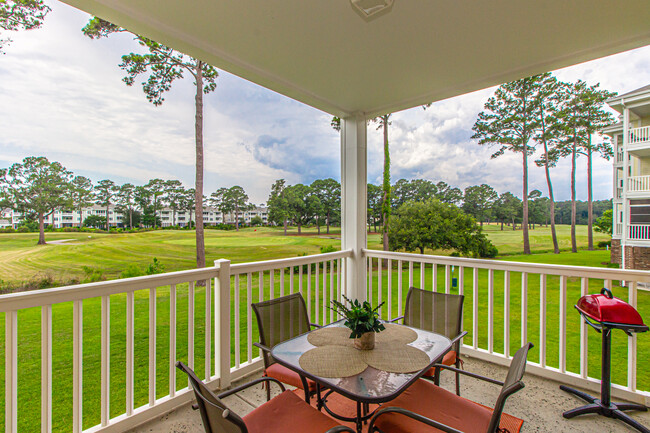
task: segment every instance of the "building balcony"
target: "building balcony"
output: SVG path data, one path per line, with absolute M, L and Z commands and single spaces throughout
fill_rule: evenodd
M 644 175 L 646 176 L 631 176 L 627 178 L 627 183 L 628 187 L 627 189 L 628 193 L 650 193 L 650 176 Z
M 627 239 L 634 240 L 650 240 L 650 224 L 632 224 L 628 226 L 629 234 Z
M 627 151 L 640 156 L 648 156 L 650 153 L 650 126 L 646 126 L 642 127 L 636 128 L 631 128 L 629 131 L 627 147 Z
M 327 305 L 345 295 L 367 298 L 373 305 L 386 301 L 379 314 L 387 320 L 401 315 L 407 290 L 413 286 L 440 292 L 464 294 L 464 327 L 468 332 L 460 353 L 473 359 L 467 366 L 499 378 L 517 348 L 529 340 L 536 345 L 529 355 L 527 383 L 532 385 L 520 401 L 515 397 L 505 410 L 544 431 L 607 431 L 613 421 L 589 418 L 564 422 L 560 413 L 581 403 L 557 391 L 557 382 L 599 392 L 600 359 L 595 336 L 571 306 L 580 296 L 607 287 L 639 309 L 643 317 L 650 317 L 650 293 L 643 288 L 650 283 L 650 272 L 645 271 L 539 264 L 363 250 L 356 260 L 351 250 L 309 256 L 258 262 L 233 264 L 224 259 L 207 268 L 4 295 L 0 296 L 0 311 L 5 317 L 5 431 L 29 431 L 40 424 L 49 430 L 79 432 L 126 431 L 178 408 L 184 411 L 193 396 L 184 377 L 178 375 L 174 363 L 178 359 L 193 367 L 211 387 L 223 389 L 251 375 L 260 374 L 263 363 L 253 343 L 257 340 L 251 303 L 300 291 L 308 305 L 311 322 L 325 325 L 337 319 Z M 650 404 L 650 380 L 646 366 L 648 345 L 622 335 L 613 342 L 613 357 L 620 367 L 613 371 L 613 393 L 614 398 Z M 363 286 L 353 288 L 345 272 L 357 263 L 366 268 Z M 464 380 L 466 396 L 493 396 Z M 186 411 L 193 417 L 187 431 L 199 431 L 199 413 Z M 153 431 L 171 431 L 170 418 L 164 417 Z M 41 398 L 36 409 L 23 392 L 33 390 L 30 400 Z M 648 424 L 648 415 L 634 415 Z

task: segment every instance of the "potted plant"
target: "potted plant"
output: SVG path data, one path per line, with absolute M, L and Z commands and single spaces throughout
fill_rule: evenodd
M 361 350 L 373 350 L 375 343 L 375 333 L 382 332 L 385 328 L 379 318 L 378 309 L 385 303 L 383 302 L 373 309 L 369 302 L 365 301 L 362 303 L 357 300 L 352 301 L 343 295 L 343 297 L 350 305 L 349 307 L 340 302 L 333 300 L 331 309 L 346 319 L 344 325 L 351 330 L 350 338 L 354 339 L 354 347 Z

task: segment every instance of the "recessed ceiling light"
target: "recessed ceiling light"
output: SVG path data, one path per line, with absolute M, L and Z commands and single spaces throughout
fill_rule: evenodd
M 350 0 L 353 6 L 361 13 L 363 17 L 368 18 L 375 16 L 380 13 L 387 10 L 393 6 L 393 0 Z

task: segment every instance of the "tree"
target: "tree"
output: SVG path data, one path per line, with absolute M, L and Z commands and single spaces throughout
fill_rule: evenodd
M 83 225 L 87 227 L 95 228 L 100 229 L 106 226 L 106 224 L 107 218 L 99 215 L 88 215 L 83 221 Z
M 196 157 L 194 199 L 196 222 L 196 259 L 198 268 L 205 267 L 205 256 L 203 210 L 203 175 L 204 169 L 203 146 L 203 95 L 215 90 L 218 73 L 215 68 L 197 59 L 185 55 L 159 43 L 138 35 L 134 35 L 137 42 L 149 52 L 145 54 L 131 53 L 122 57 L 120 67 L 126 71 L 128 75 L 122 80 L 129 86 L 133 85 L 135 78 L 141 74 L 148 73 L 148 79 L 142 83 L 144 93 L 149 101 L 157 106 L 164 102 L 163 94 L 170 89 L 174 81 L 183 78 L 186 72 L 193 77 L 196 91 L 195 96 L 195 147 Z M 85 35 L 94 39 L 108 36 L 113 33 L 128 32 L 127 30 L 94 16 L 83 29 Z
M 319 199 L 322 206 L 323 214 L 326 219 L 326 233 L 330 234 L 330 226 L 333 218 L 341 212 L 341 184 L 334 179 L 328 178 L 326 179 L 319 179 L 312 182 L 311 187 L 313 192 Z M 320 234 L 320 223 L 318 228 Z
M 422 255 L 426 248 L 433 249 L 453 250 L 465 255 L 470 255 L 474 257 L 494 257 L 498 253 L 496 249 L 487 238 L 474 218 L 464 213 L 457 207 L 451 204 L 443 203 L 436 199 L 431 199 L 424 202 L 409 201 L 402 205 L 391 218 L 389 237 L 391 250 L 403 249 L 407 251 L 419 250 Z
M 611 235 L 613 228 L 613 209 L 609 209 L 604 212 L 602 216 L 596 219 L 595 226 L 595 231 L 605 233 Z
M 381 199 L 382 195 L 381 188 L 373 184 L 367 184 L 367 192 L 368 208 L 367 213 L 369 226 L 374 226 L 374 231 L 377 232 L 377 224 L 381 219 L 381 205 L 382 201 Z
M 496 213 L 496 217 L 501 223 L 501 231 L 505 220 L 512 224 L 512 230 L 516 230 L 516 223 L 522 212 L 522 203 L 520 199 L 509 192 L 501 194 L 495 206 Z
M 144 187 L 148 189 L 150 192 L 152 200 L 152 208 L 154 217 L 153 222 L 153 228 L 156 229 L 158 210 L 160 206 L 160 199 L 165 193 L 165 187 L 166 183 L 161 179 L 156 178 L 149 181 Z
M 113 202 L 116 195 L 118 191 L 118 188 L 113 181 L 105 179 L 98 182 L 98 184 L 94 187 L 96 204 L 100 205 L 105 207 L 106 217 L 106 230 L 109 231 L 110 229 L 110 217 L 109 219 L 110 206 Z
M 609 140 L 602 140 L 595 142 L 591 138 L 597 133 L 602 137 L 599 131 L 603 128 L 614 123 L 614 117 L 607 111 L 605 111 L 604 106 L 606 100 L 617 95 L 609 91 L 598 89 L 599 83 L 595 85 L 587 87 L 582 95 L 583 109 L 583 124 L 586 140 L 580 148 L 580 152 L 587 157 L 588 193 L 588 250 L 594 250 L 592 229 L 594 217 L 593 206 L 593 175 L 592 162 L 593 154 L 595 153 L 608 160 L 613 156 L 613 151 Z
M 94 195 L 92 181 L 84 176 L 75 176 L 72 180 L 69 189 L 70 199 L 74 208 L 76 209 L 79 215 L 79 226 L 83 226 L 82 218 L 83 209 L 90 206 L 94 203 Z
M 7 169 L 0 170 L 0 186 L 12 208 L 22 213 L 24 217 L 31 213 L 37 214 L 39 230 L 38 245 L 45 245 L 44 224 L 44 218 L 58 208 L 69 208 L 73 206 L 70 196 L 67 192 L 73 175 L 58 162 L 50 162 L 46 157 L 28 157 L 23 159 L 22 163 L 15 163 Z
M 30 30 L 38 28 L 42 25 L 46 15 L 51 11 L 51 8 L 45 4 L 43 0 L 0 0 L 0 31 L 9 31 Z M 3 47 L 12 41 L 9 37 L 5 39 L 0 38 L 0 54 L 3 54 Z
M 492 213 L 492 209 L 498 197 L 497 192 L 490 186 L 486 184 L 467 187 L 465 190 L 462 208 L 464 212 L 472 216 L 479 221 L 481 226 L 482 226 L 485 219 L 490 217 Z
M 536 109 L 534 113 L 538 127 L 537 131 L 535 135 L 535 140 L 543 145 L 543 153 L 541 159 L 534 161 L 538 167 L 544 166 L 549 197 L 550 207 L 551 232 L 554 251 L 555 255 L 560 253 L 555 224 L 555 204 L 552 183 L 550 173 L 550 169 L 556 165 L 559 156 L 558 149 L 561 143 L 560 138 L 562 134 L 558 133 L 561 129 L 561 124 L 558 115 L 561 100 L 561 96 L 557 93 L 561 86 L 557 79 L 549 73 L 539 75 L 542 81 L 539 90 L 536 95 Z
M 253 226 L 259 226 L 263 225 L 263 220 L 261 216 L 258 215 L 252 218 L 251 217 L 250 225 Z
M 388 128 L 391 123 L 389 120 L 391 114 L 386 114 L 374 119 L 379 124 L 377 129 L 383 129 L 384 160 L 382 190 L 382 240 L 384 252 L 389 250 L 389 238 L 388 234 L 389 228 L 389 221 L 391 209 L 391 194 L 390 171 L 390 160 L 388 134 Z
M 223 221 L 225 224 L 225 217 L 228 213 L 230 216 L 234 208 L 231 201 L 229 195 L 229 188 L 222 187 L 212 193 L 209 200 L 212 206 L 216 208 L 222 215 Z
M 523 192 L 522 197 L 528 197 L 528 156 L 532 154 L 534 149 L 530 144 L 536 127 L 533 115 L 535 111 L 535 98 L 540 86 L 541 79 L 539 75 L 518 80 L 499 86 L 493 97 L 489 98 L 484 107 L 486 111 L 479 113 L 478 118 L 473 127 L 475 134 L 471 137 L 478 140 L 479 145 L 499 146 L 499 148 L 491 157 L 496 158 L 508 151 L 522 154 L 522 180 Z M 528 232 L 528 201 L 523 200 L 523 254 L 531 254 Z
M 249 202 L 249 198 L 244 189 L 240 186 L 236 185 L 228 189 L 227 199 L 230 203 L 230 205 L 234 212 L 235 216 L 235 225 L 237 232 L 239 229 L 239 217 L 240 213 L 251 208 L 252 207 Z
M 129 223 L 129 228 L 133 230 L 134 218 L 133 219 L 135 203 L 134 201 L 134 197 L 135 187 L 131 183 L 126 183 L 119 187 L 117 194 L 117 199 L 116 201 L 118 206 L 117 208 L 124 217 L 128 215 Z
M 165 199 L 172 210 L 172 225 L 176 225 L 176 213 L 181 207 L 182 202 L 185 191 L 183 186 L 181 182 L 177 180 L 169 180 L 164 183 Z
M 287 199 L 284 192 L 287 187 L 284 179 L 280 179 L 275 181 L 271 188 L 271 192 L 267 204 L 269 211 L 268 220 L 276 224 L 282 224 L 283 226 L 285 237 L 287 234 L 287 230 L 288 220 L 290 216 L 290 211 Z
M 302 226 L 309 223 L 317 213 L 320 206 L 320 201 L 312 192 L 311 188 L 309 186 L 301 184 L 298 184 L 284 188 L 284 195 L 286 198 L 290 218 L 297 224 L 298 234 L 301 234 L 301 230 Z
M 400 179 L 391 187 L 393 209 L 399 208 L 404 203 L 410 201 L 426 201 L 427 199 L 435 197 L 438 191 L 436 185 L 431 181 L 423 179 L 414 179 L 410 180 Z
M 439 181 L 435 186 L 436 190 L 435 197 L 442 202 L 451 204 L 458 205 L 462 202 L 463 196 L 463 192 L 458 188 L 449 186 L 445 181 Z

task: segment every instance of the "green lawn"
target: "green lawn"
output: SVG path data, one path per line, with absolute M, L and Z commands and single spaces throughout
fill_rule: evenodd
M 82 266 L 101 268 L 107 277 L 114 278 L 132 262 L 144 266 L 155 256 L 171 271 L 191 268 L 194 262 L 193 231 L 158 231 L 137 234 L 107 235 L 72 233 L 48 233 L 47 240 L 75 239 L 68 244 L 36 246 L 36 234 L 0 234 L 0 280 L 15 283 L 46 275 L 62 281 L 83 278 Z M 219 258 L 227 258 L 237 263 L 318 253 L 323 246 L 340 247 L 339 230 L 333 230 L 331 235 L 317 235 L 315 229 L 309 229 L 303 237 L 292 231 L 286 238 L 278 228 L 243 229 L 239 232 L 206 231 L 206 248 L 208 263 Z M 36 431 L 40 423 L 40 308 L 19 311 L 19 431 Z M 66 303 L 53 306 L 54 378 L 54 408 L 53 431 L 70 431 L 72 411 L 72 304 Z M 100 405 L 100 298 L 84 300 L 84 429 L 99 423 Z M 111 417 L 125 412 L 125 295 L 112 295 L 111 303 Z M 135 292 L 135 407 L 146 403 L 148 392 L 148 290 Z M 157 292 L 157 397 L 167 395 L 169 388 L 169 287 L 160 287 Z M 601 250 L 572 253 L 507 256 L 502 260 L 601 266 L 609 260 L 609 252 Z M 558 281 L 549 277 L 547 300 L 547 364 L 558 366 Z M 528 339 L 537 345 L 530 355 L 533 361 L 539 361 L 539 277 L 531 274 L 529 281 Z M 197 286 L 195 305 L 195 366 L 198 374 L 203 376 L 205 289 Z M 177 290 L 177 350 L 175 358 L 187 359 L 187 285 L 178 285 Z M 252 299 L 247 298 L 245 277 L 240 278 L 241 362 L 247 360 L 246 341 L 247 337 L 246 310 L 249 303 L 259 299 L 257 275 L 252 275 Z M 519 336 L 521 280 L 518 274 L 511 273 L 511 354 L 520 345 Z M 486 231 L 502 253 L 513 254 L 521 249 L 521 231 L 499 230 L 499 226 L 485 226 Z M 495 351 L 503 351 L 503 274 L 495 271 Z M 479 273 L 479 347 L 487 348 L 487 271 Z M 465 328 L 471 333 L 464 342 L 471 344 L 472 271 L 465 270 Z M 551 249 L 549 230 L 544 227 L 531 231 L 531 248 L 540 253 Z M 589 333 L 589 374 L 598 377 L 600 358 L 598 335 Z M 568 314 L 567 348 L 578 347 L 578 314 Z M 627 355 L 626 337 L 614 335 L 614 356 L 624 366 Z M 650 300 L 647 292 L 639 292 L 639 309 L 647 318 L 650 314 Z M 639 342 L 639 364 L 650 355 L 650 346 L 642 336 Z M 567 364 L 569 371 L 578 371 L 578 352 L 569 349 Z M 579 281 L 569 281 L 569 306 L 579 297 Z M 640 368 L 638 382 L 639 389 L 650 389 L 650 376 Z M 0 359 L 4 358 L 4 315 L 0 313 Z M 558 231 L 562 239 L 562 249 L 568 246 L 568 227 L 559 226 Z M 614 381 L 625 384 L 626 368 L 614 371 Z M 379 235 L 369 235 L 369 248 L 381 249 Z M 586 247 L 586 228 L 578 227 L 580 248 Z M 438 290 L 444 290 L 444 269 L 438 267 Z M 402 297 L 406 296 L 409 269 L 404 268 Z M 4 413 L 4 393 L 0 393 L 0 430 Z M 280 295 L 279 274 L 275 273 L 274 296 Z M 602 281 L 591 280 L 590 291 L 596 291 L 603 285 Z M 397 294 L 397 272 L 394 268 L 391 273 L 393 280 L 393 292 Z M 425 270 L 425 280 L 429 286 L 433 278 L 430 267 Z M 186 386 L 185 378 L 177 375 L 176 389 Z M 0 390 L 4 385 L 4 363 L 0 363 Z M 270 290 L 267 276 L 262 297 L 268 299 Z M 386 299 L 388 273 L 384 272 L 383 298 Z M 626 289 L 615 288 L 615 295 L 626 298 Z M 377 276 L 375 271 L 373 300 L 377 300 Z M 312 318 L 316 310 L 315 292 L 312 292 Z M 234 340 L 234 305 L 231 309 L 232 336 Z M 254 341 L 258 340 L 254 319 L 251 332 Z M 393 317 L 398 314 L 396 296 L 392 306 Z M 420 269 L 416 265 L 414 280 L 418 286 Z M 288 270 L 285 279 L 285 294 L 289 291 Z M 322 318 L 323 305 L 322 300 L 318 308 Z M 318 278 L 322 294 L 322 272 Z M 307 287 L 306 271 L 302 286 Z M 597 233 L 596 242 L 605 238 Z M 297 291 L 298 272 L 294 280 Z M 312 275 L 312 288 L 317 283 Z

